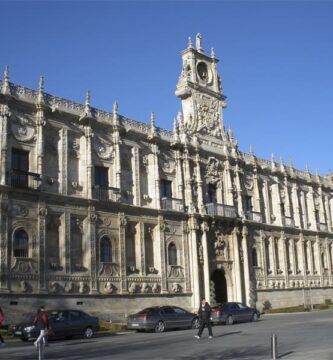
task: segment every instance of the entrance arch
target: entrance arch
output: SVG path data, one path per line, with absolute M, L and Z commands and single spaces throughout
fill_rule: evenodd
M 217 269 L 212 273 L 211 278 L 212 283 L 213 281 L 213 288 L 215 291 L 215 300 L 213 294 L 211 301 L 216 303 L 220 303 L 227 302 L 228 300 L 228 294 L 227 283 L 225 273 L 223 269 Z

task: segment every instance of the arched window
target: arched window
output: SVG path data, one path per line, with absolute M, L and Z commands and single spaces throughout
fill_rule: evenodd
M 105 236 L 101 238 L 100 245 L 100 261 L 103 262 L 112 262 L 112 253 L 111 242 L 109 238 Z
M 29 257 L 29 241 L 27 233 L 22 229 L 18 229 L 20 230 L 15 231 L 14 237 L 13 250 L 14 257 L 21 257 L 25 258 Z
M 168 249 L 168 264 L 171 265 L 177 265 L 177 250 L 176 246 L 173 242 L 169 244 Z
M 252 251 L 252 265 L 255 267 L 259 266 L 258 265 L 257 252 L 255 248 L 253 248 Z

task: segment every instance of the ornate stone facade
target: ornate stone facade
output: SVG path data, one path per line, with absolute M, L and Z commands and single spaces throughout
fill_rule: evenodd
M 100 307 L 115 314 L 130 312 L 151 304 L 173 303 L 195 310 L 202 295 L 214 302 L 229 300 L 241 301 L 261 307 L 263 302 L 278 306 L 307 302 L 312 288 L 313 303 L 332 298 L 333 278 L 333 178 L 296 170 L 290 165 L 257 158 L 252 151 L 248 154 L 240 152 L 231 130 L 226 132 L 223 125 L 223 109 L 226 105 L 214 52 L 209 56 L 203 52 L 201 36 L 197 35 L 195 49 L 191 41 L 182 54 L 183 65 L 176 92 L 182 103 L 183 112 L 178 114 L 172 131 L 156 128 L 153 112 L 148 125 L 119 115 L 117 102 L 111 114 L 91 107 L 89 92 L 83 105 L 44 93 L 42 78 L 37 92 L 9 82 L 8 68 L 0 85 L 0 144 L 1 148 L 0 171 L 0 296 L 5 307 L 13 300 L 23 307 L 32 305 L 37 297 L 51 308 L 63 302 L 74 305 L 80 298 L 87 308 L 98 312 Z

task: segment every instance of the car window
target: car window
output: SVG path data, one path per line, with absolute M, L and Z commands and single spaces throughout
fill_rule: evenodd
M 140 314 L 151 314 L 155 312 L 156 310 L 156 308 L 146 308 L 137 313 Z
M 179 315 L 183 315 L 187 313 L 185 310 L 180 308 L 174 307 L 173 309 L 175 313 Z
M 242 309 L 247 309 L 248 307 L 240 303 L 238 303 L 239 308 Z
M 238 304 L 232 304 L 231 307 L 232 310 L 239 310 L 239 308 Z
M 80 312 L 78 311 L 71 311 L 69 312 L 70 316 L 70 320 L 75 321 L 80 320 L 81 318 Z
M 173 309 L 169 307 L 165 307 L 167 308 L 163 308 L 161 311 L 161 313 L 166 315 L 175 314 L 175 313 L 174 309 Z

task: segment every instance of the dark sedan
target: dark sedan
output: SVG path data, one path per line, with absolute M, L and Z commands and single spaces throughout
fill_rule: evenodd
M 144 330 L 152 330 L 156 332 L 164 332 L 165 330 L 179 328 L 195 328 L 195 329 L 199 327 L 199 320 L 196 314 L 187 311 L 179 307 L 173 306 L 158 306 L 147 308 L 135 314 L 128 316 L 127 323 L 127 329 Z
M 260 312 L 256 309 L 237 302 L 228 302 L 213 307 L 211 314 L 211 323 L 223 323 L 227 325 L 231 325 L 235 322 L 253 321 L 257 321 L 260 317 Z
M 76 335 L 82 336 L 85 338 L 91 338 L 95 332 L 99 330 L 99 318 L 91 316 L 82 311 L 76 310 L 61 310 L 59 311 L 51 311 L 47 312 L 50 326 L 52 330 L 48 338 L 70 338 Z M 29 323 L 24 323 L 13 326 L 13 334 L 15 337 L 19 337 L 24 341 L 37 338 L 39 334 L 40 330 L 37 326 L 32 325 L 32 321 Z

